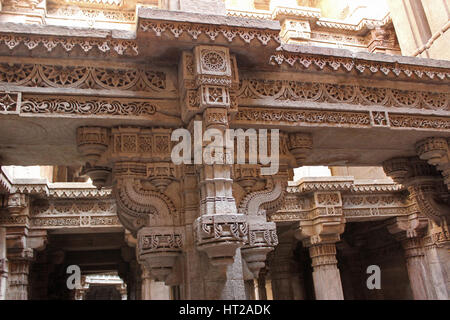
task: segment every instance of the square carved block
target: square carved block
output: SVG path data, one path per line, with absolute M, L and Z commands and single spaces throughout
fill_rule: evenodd
M 225 47 L 209 46 L 198 46 L 194 49 L 196 72 L 199 75 L 210 75 L 227 77 L 227 78 L 232 76 L 231 67 L 231 62 L 230 58 L 229 49 Z

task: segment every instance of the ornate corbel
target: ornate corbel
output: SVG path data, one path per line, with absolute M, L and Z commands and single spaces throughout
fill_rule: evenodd
M 311 152 L 313 146 L 313 142 L 312 135 L 308 133 L 302 133 L 299 132 L 295 133 L 290 133 L 288 137 L 288 146 L 290 153 L 294 156 L 298 166 L 304 165 L 304 161 L 308 156 Z
M 240 165 L 235 167 L 235 177 L 237 172 L 241 177 L 236 181 L 246 190 L 246 194 L 241 200 L 238 208 L 238 212 L 246 216 L 248 224 L 248 238 L 241 250 L 243 259 L 245 260 L 249 269 L 252 273 L 254 278 L 257 279 L 261 269 L 265 267 L 265 263 L 268 253 L 272 251 L 278 244 L 278 240 L 275 222 L 267 222 L 267 215 L 277 211 L 282 206 L 286 192 L 287 183 L 290 178 L 289 171 L 283 164 L 282 170 L 279 174 L 265 178 L 259 175 L 260 170 L 250 170 L 255 174 L 253 177 L 255 182 L 260 180 L 265 181 L 265 186 L 262 190 L 258 190 L 251 191 L 248 181 L 249 177 L 245 175 L 247 179 L 243 179 L 243 173 L 246 172 L 245 167 L 253 168 L 253 165 Z
M 416 151 L 420 159 L 427 161 L 431 165 L 436 166 L 439 171 L 441 171 L 448 189 L 450 192 L 450 157 L 449 138 L 437 137 L 432 137 L 421 141 L 416 144 Z
M 177 183 L 181 175 L 171 161 L 171 129 L 160 128 L 121 127 L 109 129 L 94 127 L 83 127 L 78 129 L 77 139 L 80 151 L 89 161 L 84 168 L 85 174 L 89 175 L 96 186 L 112 185 L 113 193 L 116 201 L 118 218 L 131 235 L 137 238 L 136 245 L 136 255 L 141 263 L 147 266 L 153 277 L 165 281 L 174 268 L 177 257 L 181 254 L 183 243 L 184 233 L 178 228 L 179 222 L 179 210 L 173 199 L 177 197 Z
M 27 195 L 26 194 L 18 193 L 15 193 L 8 195 L 7 202 L 7 210 L 12 214 L 18 214 L 24 210 L 29 204 L 29 200 Z
M 450 214 L 450 205 L 445 202 L 445 197 L 448 193 L 444 186 L 440 177 L 433 166 L 430 165 L 426 162 L 415 157 L 408 158 L 395 158 L 388 160 L 383 163 L 383 167 L 386 174 L 392 178 L 396 182 L 403 184 L 409 192 L 411 197 L 416 204 L 422 214 L 436 222 L 439 226 L 442 222 L 442 219 Z
M 171 275 L 175 266 L 177 259 L 181 253 L 184 241 L 182 230 L 178 227 L 144 227 L 139 230 L 137 236 L 138 240 L 137 253 L 137 259 L 143 263 L 154 277 L 159 281 L 166 281 L 169 275 Z

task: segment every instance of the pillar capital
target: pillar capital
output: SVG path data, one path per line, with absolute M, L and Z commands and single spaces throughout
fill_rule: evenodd
M 436 171 L 435 167 L 416 157 L 405 157 L 401 158 L 394 158 L 383 162 L 383 166 L 385 173 L 395 181 L 404 185 L 409 192 L 412 200 L 416 203 L 419 210 L 423 215 L 441 225 L 443 218 L 450 214 L 450 205 L 445 198 L 448 192 L 444 185 L 440 176 Z
M 144 227 L 139 230 L 137 235 L 138 239 L 137 252 L 137 257 L 138 261 L 144 264 L 145 268 L 143 268 L 143 276 L 151 277 L 150 275 L 159 281 L 166 281 L 167 277 L 173 272 L 178 258 L 181 254 L 184 241 L 184 231 L 179 227 Z
M 438 170 L 442 172 L 446 186 L 450 191 L 450 157 L 449 138 L 441 137 L 432 137 L 419 141 L 416 145 L 416 151 L 420 159 L 427 161 L 431 165 L 436 166 Z
M 425 234 L 426 228 L 428 225 L 428 219 L 416 213 L 406 216 L 401 216 L 391 219 L 388 223 L 387 227 L 389 232 L 394 235 L 400 240 L 416 238 L 422 237 Z

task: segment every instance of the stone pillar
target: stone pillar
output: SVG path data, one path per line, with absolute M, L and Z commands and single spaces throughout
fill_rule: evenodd
M 439 226 L 432 222 L 430 222 L 430 226 L 428 230 L 428 234 L 423 239 L 425 254 L 425 256 L 429 270 L 431 283 L 433 294 L 433 299 L 440 300 L 449 300 L 450 296 L 450 233 L 446 224 Z
M 192 225 L 194 233 L 193 241 L 196 249 L 203 253 L 199 256 L 190 249 L 187 258 L 200 267 L 203 274 L 199 274 L 190 268 L 191 273 L 186 276 L 195 278 L 187 281 L 201 288 L 205 299 L 246 299 L 241 252 L 248 230 L 245 214 L 238 213 L 233 193 L 233 181 L 232 174 L 233 166 L 222 145 L 208 150 L 209 142 L 219 136 L 222 140 L 229 125 L 228 120 L 230 114 L 237 111 L 236 100 L 232 93 L 237 87 L 237 69 L 233 76 L 232 69 L 236 66 L 234 57 L 230 56 L 228 48 L 212 46 L 196 46 L 192 52 L 183 52 L 180 65 L 180 92 L 183 97 L 182 110 L 182 117 L 193 137 L 195 170 L 198 177 L 199 198 L 197 216 Z M 213 134 L 212 138 L 206 135 L 206 131 Z M 199 295 L 191 290 L 191 294 Z M 197 153 L 199 149 L 204 152 Z
M 339 269 L 337 268 L 336 249 L 335 243 L 318 243 L 320 244 L 315 244 L 309 247 L 309 251 L 312 261 L 314 286 L 316 299 L 319 300 L 343 300 L 344 298 Z
M 9 217 L 9 222 L 5 225 L 6 233 L 6 241 L 8 265 L 9 272 L 8 277 L 8 288 L 6 294 L 6 299 L 11 300 L 27 300 L 29 297 L 29 281 L 30 265 L 34 258 L 34 250 L 43 250 L 47 242 L 47 235 L 46 230 L 30 229 L 29 220 L 30 210 L 28 197 L 26 194 L 16 193 L 8 195 L 7 206 L 7 212 L 3 212 Z
M 404 250 L 405 254 L 406 264 L 411 287 L 413 294 L 415 300 L 430 300 L 429 285 L 430 281 L 429 276 L 427 269 L 424 251 L 421 238 L 417 237 L 413 238 L 409 238 L 402 241 L 402 246 Z
M 151 284 L 152 280 L 150 272 L 144 265 L 142 268 L 142 283 L 141 296 L 141 300 L 151 300 Z
M 447 202 L 443 201 L 448 195 L 448 175 L 449 153 L 447 139 L 430 138 L 420 142 L 416 146 L 417 152 L 422 160 L 416 157 L 402 158 L 395 158 L 388 160 L 383 163 L 384 172 L 395 181 L 404 185 L 410 193 L 410 197 L 416 206 L 420 214 L 430 219 L 430 227 L 424 240 L 425 254 L 429 269 L 431 279 L 432 295 L 428 292 L 428 297 L 435 299 L 447 299 L 450 291 L 449 272 L 449 262 L 448 245 L 450 238 L 447 221 L 450 214 L 450 207 Z M 443 172 L 443 180 L 437 171 L 436 168 Z M 411 233 L 407 229 L 407 236 L 411 238 Z M 402 228 L 409 228 L 416 229 L 407 225 Z
M 267 271 L 264 267 L 264 269 L 260 271 L 259 276 L 256 282 L 257 284 L 258 300 L 267 300 L 266 281 L 266 273 Z
M 8 281 L 8 264 L 6 252 L 6 229 L 2 227 L 0 227 L 0 300 L 4 300 L 6 296 L 6 292 Z
M 315 192 L 312 196 L 314 207 L 309 219 L 301 221 L 299 228 L 296 233 L 296 238 L 303 241 L 303 246 L 309 248 L 309 253 L 312 260 L 314 289 L 317 300 L 343 300 L 344 298 L 340 274 L 337 264 L 336 251 L 336 242 L 340 241 L 340 234 L 344 233 L 345 221 L 342 210 L 342 202 L 340 192 Z
M 6 300 L 27 300 L 29 292 L 29 275 L 31 262 L 33 258 L 33 251 L 23 251 L 23 253 L 14 255 L 10 255 L 8 258 L 9 262 L 9 287 L 7 291 Z
M 294 255 L 293 238 L 288 238 L 281 242 L 280 242 L 271 256 L 269 265 L 272 285 L 272 291 L 274 300 L 305 300 L 305 295 L 303 277 L 301 273 L 300 266 L 296 260 Z
M 418 214 L 412 214 L 406 217 L 400 217 L 394 218 L 388 226 L 390 233 L 395 234 L 396 238 L 401 242 L 404 252 L 408 274 L 413 295 L 415 300 L 425 300 L 432 299 L 430 289 L 430 277 L 427 266 L 422 240 L 423 230 L 428 224 L 428 219 L 424 218 L 419 218 Z

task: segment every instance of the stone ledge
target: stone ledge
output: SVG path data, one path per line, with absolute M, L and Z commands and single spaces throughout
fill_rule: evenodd
M 19 34 L 31 34 L 41 36 L 53 36 L 76 37 L 89 38 L 87 37 L 102 38 L 106 38 L 132 40 L 136 38 L 135 32 L 119 30 L 91 29 L 93 28 L 78 28 L 59 26 L 29 24 L 14 23 L 0 23 L 0 33 Z
M 181 23 L 193 23 L 217 25 L 235 27 L 259 29 L 281 30 L 280 24 L 278 21 L 262 20 L 226 16 L 192 13 L 177 11 L 171 11 L 149 8 L 140 7 L 137 15 L 138 19 L 158 20 L 171 21 Z
M 365 60 L 377 62 L 406 64 L 410 65 L 432 67 L 437 68 L 450 69 L 450 61 L 444 60 L 429 59 L 386 54 L 378 53 L 354 52 L 346 49 L 332 48 L 304 45 L 286 44 L 282 44 L 278 50 L 278 53 L 283 53 L 305 54 L 329 56 L 340 58 L 345 58 Z

